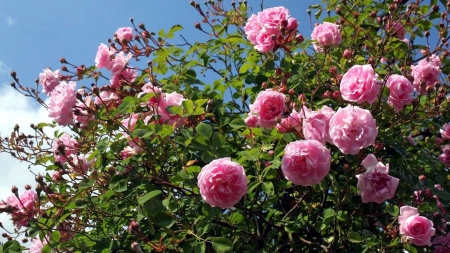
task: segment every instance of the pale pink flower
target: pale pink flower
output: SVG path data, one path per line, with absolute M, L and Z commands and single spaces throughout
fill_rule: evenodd
M 411 83 L 405 76 L 395 74 L 390 76 L 386 84 L 390 91 L 390 94 L 388 100 L 389 104 L 394 107 L 396 113 L 397 112 L 401 111 L 405 105 L 409 105 L 413 99 L 412 94 L 414 92 L 414 88 Z
M 45 239 L 43 243 L 40 239 L 33 239 L 31 240 L 32 244 L 30 247 L 29 253 L 41 253 L 43 248 L 47 243 Z
M 273 34 L 266 30 L 268 29 L 264 28 L 263 28 L 256 37 L 256 45 L 253 47 L 257 50 L 264 53 L 272 51 L 275 48 L 276 44 L 276 36 L 274 37 L 272 36 Z M 275 37 L 275 41 L 274 39 Z
M 221 158 L 214 160 L 205 166 L 204 166 L 198 176 L 198 186 L 200 190 L 200 193 L 204 201 L 213 207 L 217 206 L 221 208 L 232 208 L 247 192 L 247 183 L 248 183 L 244 169 L 239 163 L 231 161 L 231 158 Z
M 287 133 L 291 131 L 292 130 L 290 126 L 289 127 L 289 122 L 288 118 L 282 118 L 280 124 L 279 122 L 276 126 L 277 131 L 280 133 Z M 251 117 L 256 117 L 254 116 L 253 116 Z
M 285 149 L 285 153 L 282 159 L 282 163 L 281 167 L 286 179 L 297 185 L 308 186 L 315 184 L 319 184 L 325 177 L 329 173 L 331 161 L 330 151 L 321 143 L 315 140 L 300 140 L 288 144 Z
M 440 131 L 442 138 L 449 140 L 450 140 L 450 124 L 446 123 L 446 125 L 445 123 L 442 129 L 440 129 Z
M 111 69 L 110 69 L 113 75 L 118 75 L 125 69 L 128 62 L 132 57 L 132 54 L 130 53 L 125 55 L 125 53 L 123 52 L 117 53 L 111 65 Z
M 51 176 L 51 177 L 54 182 L 57 182 L 62 179 L 62 176 L 60 172 L 56 171 L 54 171 Z
M 450 251 L 450 233 L 447 233 L 445 237 L 443 236 L 441 236 L 435 237 L 432 244 L 434 248 L 434 253 L 449 253 Z
M 76 102 L 74 112 L 74 116 L 73 114 L 74 119 L 80 123 L 81 127 L 83 127 L 87 126 L 90 120 L 92 120 L 93 116 L 89 110 L 89 105 L 90 107 L 92 102 L 92 98 L 93 97 L 89 96 L 84 98 L 84 102 L 77 100 Z
M 94 103 L 94 104 L 99 105 L 104 105 L 108 107 L 111 105 L 122 103 L 121 102 L 120 96 L 116 93 L 112 91 L 103 91 L 99 94 L 100 96 L 95 98 Z
M 172 125 L 176 124 L 176 127 L 180 127 L 185 124 L 184 123 L 184 119 L 180 115 L 169 112 L 169 106 L 181 106 L 183 101 L 186 100 L 183 96 L 184 95 L 174 92 L 173 92 L 169 94 L 165 93 L 162 97 L 161 95 L 159 103 L 157 110 L 158 115 L 160 115 L 160 122 L 170 125 Z
M 78 147 L 78 142 L 67 133 L 65 133 L 59 138 L 55 138 L 53 141 L 52 146 L 52 150 L 54 154 L 55 161 L 58 161 L 63 164 L 63 163 L 67 162 L 67 157 L 68 157 L 73 154 L 75 154 L 78 150 L 77 145 Z M 62 154 L 62 151 L 64 151 L 64 154 Z
M 434 86 L 435 83 L 439 81 L 439 77 L 441 73 L 440 66 L 440 61 L 438 57 L 434 55 L 432 55 L 427 58 L 423 59 L 415 66 L 411 66 L 412 73 L 413 79 L 414 77 L 413 85 L 417 92 L 421 93 L 421 94 L 425 93 L 426 89 L 428 85 Z
M 149 99 L 147 103 L 140 105 L 144 107 L 148 105 L 149 106 L 158 106 L 161 96 L 164 96 L 161 89 L 159 87 L 155 86 L 150 82 L 148 83 L 147 83 L 141 88 L 142 92 L 138 93 L 138 97 L 142 97 L 146 95 L 146 94 L 150 94 L 153 93 L 154 95 Z
M 339 26 L 335 24 L 327 22 L 325 22 L 322 24 L 316 25 L 311 35 L 312 40 L 314 40 L 313 45 L 316 51 L 321 53 L 324 52 L 324 48 L 327 48 L 332 46 L 336 46 L 340 44 L 342 39 L 341 33 L 339 29 Z
M 81 174 L 86 174 L 88 171 L 92 163 L 95 162 L 95 158 L 91 158 L 93 159 L 89 160 L 90 153 L 86 154 L 76 155 L 72 154 L 71 157 L 72 161 L 75 166 L 76 167 L 72 167 L 73 171 L 77 172 Z
M 339 108 L 330 120 L 329 127 L 329 134 L 333 144 L 339 148 L 342 153 L 356 155 L 360 149 L 373 145 L 378 134 L 378 130 L 376 126 L 376 122 L 369 111 L 355 106 L 348 105 L 346 108 Z
M 442 147 L 442 149 L 443 153 L 440 155 L 439 156 L 440 161 L 446 166 L 450 166 L 450 145 L 446 145 Z
M 323 106 L 321 110 L 312 112 L 306 116 L 303 120 L 303 134 L 306 140 L 316 140 L 324 144 L 327 142 L 332 144 L 332 140 L 329 135 L 329 123 L 331 119 L 335 112 L 334 110 L 327 106 Z
M 295 31 L 298 27 L 299 23 L 298 22 L 295 18 L 290 17 L 288 20 L 288 24 L 286 28 L 289 30 Z
M 358 181 L 357 187 L 358 187 L 363 203 L 374 202 L 380 204 L 387 200 L 392 198 L 395 196 L 395 192 L 399 183 L 399 179 L 388 175 L 389 171 L 389 164 L 385 165 L 377 160 L 375 156 L 370 154 L 362 161 L 361 165 L 367 169 L 365 173 L 357 175 Z
M 49 117 L 53 118 L 60 125 L 67 125 L 73 123 L 73 110 L 76 103 L 76 93 L 75 89 L 77 84 L 71 80 L 68 84 L 63 80 L 50 94 L 50 101 L 48 105 Z
M 263 11 L 258 13 L 258 19 L 260 23 L 265 28 L 269 30 L 273 34 L 279 33 L 280 31 L 283 27 L 283 22 L 287 22 L 290 16 L 289 10 L 282 6 L 278 7 L 276 7 L 264 9 Z
M 258 116 L 258 123 L 261 127 L 268 128 L 272 128 L 276 126 L 277 122 L 277 118 L 281 117 L 285 110 L 285 95 L 279 92 L 270 89 L 262 91 L 258 94 L 256 99 L 254 103 L 250 105 L 250 109 L 249 116 Z
M 53 72 L 48 68 L 45 69 L 44 72 L 39 74 L 39 82 L 43 87 L 43 88 L 42 92 L 49 96 L 52 91 L 53 91 L 55 87 L 59 85 L 60 81 L 61 73 L 60 75 L 60 70 L 55 70 L 57 71 Z
M 254 128 L 258 126 L 258 117 L 254 115 L 249 115 L 245 120 L 245 124 L 250 128 Z
M 259 21 L 257 16 L 254 14 L 252 14 L 250 18 L 248 20 L 244 28 L 247 39 L 254 45 L 256 45 L 256 38 L 262 28 L 262 26 Z
M 111 85 L 111 87 L 116 88 L 116 89 L 123 85 L 125 83 L 131 84 L 136 78 L 138 74 L 136 69 L 132 68 L 125 68 L 123 71 L 116 75 L 113 75 L 111 81 L 110 79 Z
M 413 207 L 407 206 L 402 206 L 400 209 L 400 216 L 398 217 L 398 221 L 400 225 L 399 231 L 402 238 L 402 242 L 412 243 L 418 246 L 431 246 L 431 237 L 435 234 L 435 230 L 433 227 L 433 222 L 425 217 L 418 215 L 418 209 Z
M 114 48 L 107 48 L 109 47 L 102 43 L 101 43 L 96 54 L 95 62 L 97 68 L 101 68 L 105 67 L 106 69 L 111 70 L 112 64 L 111 56 L 116 52 Z
M 120 152 L 120 155 L 121 159 L 125 159 L 131 157 L 136 154 L 137 154 L 135 150 L 131 146 L 127 146 L 125 149 Z
M 340 85 L 340 91 L 344 100 L 353 102 L 362 103 L 367 102 L 371 104 L 375 102 L 379 93 L 381 86 L 382 82 L 378 80 L 378 75 L 374 73 L 374 71 L 371 65 L 367 64 L 368 65 L 355 65 L 348 70 L 343 76 Z
M 132 28 L 128 27 L 121 27 L 123 28 L 119 28 L 115 33 L 115 34 L 120 41 L 122 41 L 124 40 L 128 42 L 132 40 L 133 37 Z
M 8 205 L 14 208 L 12 215 L 11 213 L 13 222 L 19 230 L 23 226 L 27 225 L 30 219 L 32 219 L 37 211 L 35 204 L 38 198 L 37 193 L 32 190 L 27 190 L 19 196 L 21 197 L 19 199 L 14 195 L 9 196 L 6 201 Z
M 385 26 L 385 30 L 392 34 L 400 40 L 404 40 L 405 39 L 406 31 L 403 24 L 399 22 L 394 22 L 393 24 L 391 23 L 386 24 Z

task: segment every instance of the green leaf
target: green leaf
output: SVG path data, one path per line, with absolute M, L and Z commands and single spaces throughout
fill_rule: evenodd
M 155 223 L 160 226 L 163 227 L 170 228 L 174 223 L 175 225 L 175 220 L 173 216 L 170 212 L 159 212 L 155 217 Z
M 212 227 L 212 223 L 208 221 L 204 221 L 200 222 L 197 226 L 197 235 L 201 236 L 207 233 L 211 230 Z
M 61 237 L 60 231 L 56 230 L 52 233 L 51 238 L 51 240 L 55 242 L 59 242 L 59 241 Z
M 244 128 L 246 127 L 244 120 L 240 118 L 238 118 L 233 120 L 229 123 L 230 126 L 235 129 Z
M 399 213 L 399 209 L 398 206 L 394 205 L 391 205 L 387 207 L 387 212 L 393 216 L 393 217 L 397 217 Z
M 362 241 L 361 236 L 357 233 L 353 232 L 349 232 L 348 235 L 348 240 L 351 242 L 356 243 L 360 243 Z
M 208 240 L 210 240 L 214 249 L 217 253 L 225 253 L 232 252 L 233 247 L 232 246 L 232 242 L 229 240 L 225 238 L 221 237 L 209 237 Z
M 174 33 L 178 31 L 183 30 L 183 27 L 182 26 L 177 24 L 177 25 L 172 26 L 167 34 L 167 38 L 171 39 L 172 38 L 174 37 Z
M 156 190 L 152 191 L 138 198 L 138 203 L 141 205 L 145 204 L 146 202 L 159 195 L 160 193 L 161 195 L 161 191 L 159 190 Z
M 273 183 L 269 181 L 270 182 L 264 182 L 263 184 L 263 188 L 264 192 L 265 192 L 269 195 L 274 195 L 274 187 Z
M 249 183 L 247 188 L 247 192 L 250 193 L 258 186 L 260 186 L 258 185 L 262 183 L 258 181 L 254 181 L 250 183 Z
M 3 252 L 6 253 L 20 253 L 22 252 L 21 248 L 20 243 L 15 240 L 11 240 L 4 243 L 3 248 Z
M 408 251 L 410 253 L 418 253 L 418 251 L 415 247 L 410 244 L 404 243 L 403 245 L 404 249 Z
M 187 115 L 191 115 L 194 111 L 194 106 L 193 101 L 189 100 L 186 100 L 182 102 L 182 103 L 184 110 L 185 111 Z
M 241 213 L 237 212 L 233 213 L 230 217 L 230 220 L 233 225 L 239 224 L 243 222 L 245 218 L 244 217 Z
M 425 212 L 431 212 L 429 213 L 438 212 L 439 210 L 439 208 L 435 205 L 437 204 L 431 204 L 433 203 L 424 202 L 426 203 L 422 203 L 418 208 L 418 210 L 420 213 Z
M 205 253 L 206 249 L 206 243 L 204 241 L 200 241 L 199 243 L 198 241 L 194 248 L 194 253 Z
M 200 134 L 208 138 L 210 138 L 211 137 L 213 132 L 213 128 L 209 125 L 205 123 L 201 122 L 196 127 L 196 131 Z

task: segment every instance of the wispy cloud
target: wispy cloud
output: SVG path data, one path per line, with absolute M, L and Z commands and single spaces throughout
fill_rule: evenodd
M 0 62 L 0 76 L 8 74 L 8 73 L 10 70 L 10 69 L 6 64 L 1 61 Z
M 15 21 L 11 16 L 8 15 L 6 18 L 6 21 L 9 26 L 11 26 L 15 24 L 16 23 L 16 19 Z

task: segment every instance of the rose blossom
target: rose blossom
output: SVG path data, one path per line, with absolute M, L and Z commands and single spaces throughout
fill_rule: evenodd
M 283 27 L 283 22 L 286 22 L 290 16 L 289 10 L 282 6 L 278 6 L 280 7 L 274 7 L 265 9 L 261 12 L 258 13 L 258 19 L 260 23 L 261 23 L 263 27 L 269 30 L 273 33 L 279 32 Z
M 106 69 L 111 70 L 112 64 L 111 56 L 115 53 L 115 49 L 113 48 L 109 49 L 105 44 L 101 43 L 98 49 L 95 60 L 96 66 L 97 68 L 101 68 L 105 67 Z
M 324 48 L 332 46 L 335 46 L 340 44 L 342 39 L 341 34 L 339 28 L 339 26 L 335 24 L 327 22 L 325 22 L 322 24 L 316 25 L 311 35 L 312 40 L 317 41 L 312 43 L 316 51 L 321 53 L 324 52 Z
M 60 138 L 55 138 L 53 141 L 52 146 L 52 150 L 54 153 L 55 161 L 60 161 L 58 162 L 63 163 L 67 162 L 67 157 L 68 157 L 73 154 L 75 154 L 78 150 L 77 151 L 78 142 L 68 134 L 64 133 Z M 61 154 L 60 149 L 61 151 L 63 147 L 65 156 Z
M 354 155 L 358 153 L 360 149 L 367 147 L 374 144 L 378 133 L 378 130 L 376 126 L 376 122 L 369 111 L 355 106 L 348 105 L 346 108 L 339 108 L 330 120 L 329 127 L 329 134 L 333 144 L 337 146 L 343 154 L 350 154 Z
M 257 16 L 254 14 L 252 14 L 252 15 L 248 20 L 244 28 L 247 38 L 252 44 L 256 45 L 256 38 L 262 28 Z
M 388 175 L 389 171 L 389 164 L 385 165 L 377 160 L 375 156 L 370 154 L 362 161 L 361 165 L 367 169 L 365 173 L 355 176 L 358 178 L 358 182 L 357 186 L 360 192 L 363 203 L 374 202 L 380 204 L 389 199 L 393 198 L 396 190 L 399 183 L 399 179 Z
M 377 80 L 378 76 L 374 71 L 371 65 L 367 64 L 368 65 L 355 65 L 348 70 L 343 76 L 340 85 L 340 91 L 343 97 L 346 101 L 350 101 L 354 102 L 361 103 L 367 102 L 371 104 L 375 102 L 379 93 L 381 86 L 381 81 Z
M 258 117 L 254 115 L 250 116 L 245 119 L 245 123 L 249 128 L 253 128 L 257 127 L 258 123 Z
M 115 75 L 119 75 L 124 69 L 128 63 L 128 61 L 132 58 L 132 54 L 130 53 L 126 55 L 125 54 L 124 52 L 121 52 L 117 54 L 112 62 L 111 67 L 111 69 L 110 69 L 114 76 Z
M 273 128 L 277 123 L 277 118 L 281 117 L 285 109 L 285 95 L 279 92 L 271 90 L 270 88 L 259 93 L 254 103 L 250 107 L 249 117 L 254 115 L 258 117 L 258 123 L 261 127 L 268 128 Z
M 138 93 L 138 97 L 142 97 L 150 93 L 154 93 L 155 95 L 148 99 L 150 100 L 146 103 L 141 104 L 141 106 L 145 107 L 146 106 L 157 106 L 159 103 L 160 99 L 162 95 L 162 91 L 159 87 L 155 86 L 150 82 L 148 83 L 147 83 L 141 88 L 142 92 Z
M 401 40 L 403 40 L 405 39 L 406 31 L 403 24 L 399 22 L 394 22 L 395 23 L 391 24 L 390 23 L 385 25 L 385 30 L 389 32 L 389 33 L 393 33 L 394 36 Z
M 402 110 L 404 105 L 410 104 L 413 99 L 412 95 L 414 88 L 408 79 L 401 75 L 394 74 L 389 77 L 386 84 L 390 91 L 390 94 L 388 99 L 388 103 L 393 106 L 396 113 Z
M 446 166 L 450 166 L 450 145 L 446 145 L 442 147 L 442 149 L 443 153 L 440 155 L 439 156 L 440 161 Z
M 76 93 L 75 89 L 77 84 L 71 80 L 68 84 L 63 80 L 50 94 L 50 101 L 48 105 L 49 117 L 54 118 L 56 122 L 60 125 L 67 125 L 73 123 L 73 108 L 76 103 Z
M 329 172 L 330 168 L 331 158 L 330 151 L 323 145 L 319 142 L 315 140 L 300 140 L 288 144 L 285 149 L 285 153 L 282 159 L 282 164 L 281 166 L 283 173 L 287 179 L 297 185 L 308 186 L 320 183 Z
M 99 97 L 95 97 L 94 104 L 97 105 L 104 105 L 108 107 L 111 105 L 120 104 L 121 102 L 120 96 L 116 93 L 112 91 L 101 91 L 99 95 Z
M 275 48 L 276 44 L 276 43 L 272 35 L 266 28 L 263 28 L 259 33 L 256 38 L 256 44 L 254 48 L 259 51 L 264 53 L 267 52 L 271 51 Z
M 432 243 L 434 247 L 434 253 L 449 253 L 450 251 L 450 233 L 446 233 L 448 234 L 444 237 L 445 236 L 439 236 L 434 238 L 433 243 Z
M 110 79 L 111 85 L 111 87 L 116 88 L 116 89 L 123 85 L 125 83 L 123 82 L 130 84 L 136 79 L 137 75 L 137 70 L 132 68 L 126 68 L 120 73 L 116 75 L 113 75 L 111 81 Z
M 115 33 L 115 34 L 120 41 L 122 42 L 124 40 L 128 42 L 132 40 L 133 36 L 132 32 L 132 28 L 128 27 L 121 27 L 123 28 L 119 28 Z
M 89 106 L 91 106 L 92 98 L 91 96 L 86 96 L 83 102 L 79 100 L 77 100 L 75 106 L 74 114 L 73 116 L 75 120 L 79 122 L 82 127 L 83 127 L 87 126 L 90 120 L 92 120 L 93 116 L 89 111 Z
M 43 243 L 40 239 L 32 239 L 32 245 L 30 247 L 29 253 L 41 253 L 42 251 L 42 249 L 47 243 L 45 239 Z
M 440 129 L 440 131 L 442 138 L 449 140 L 450 140 L 450 124 L 446 123 L 445 125 L 444 123 L 443 129 Z
M 426 218 L 418 215 L 418 209 L 413 207 L 407 206 L 402 206 L 400 209 L 400 215 L 398 218 L 400 225 L 399 231 L 402 238 L 402 242 L 411 242 L 418 246 L 431 246 L 431 237 L 435 234 L 435 230 L 433 227 L 433 222 Z
M 247 184 L 248 182 L 245 173 L 244 168 L 238 163 L 231 161 L 231 158 L 221 158 L 214 160 L 205 166 L 204 166 L 198 176 L 198 186 L 200 190 L 200 193 L 204 201 L 213 207 L 216 206 L 223 208 L 232 208 L 247 192 Z
M 158 115 L 160 115 L 160 122 L 170 125 L 172 125 L 176 124 L 176 127 L 180 127 L 184 124 L 184 120 L 180 115 L 169 112 L 168 109 L 169 106 L 181 106 L 183 101 L 186 100 L 183 96 L 183 95 L 176 92 L 173 92 L 169 94 L 165 93 L 162 97 L 161 95 L 159 103 L 157 110 Z
M 329 135 L 329 122 L 334 114 L 334 110 L 327 106 L 323 106 L 321 110 L 312 112 L 303 119 L 303 134 L 306 140 L 316 140 L 324 144 L 327 142 L 332 144 L 332 141 Z
M 37 193 L 32 190 L 27 190 L 18 198 L 14 195 L 9 196 L 6 201 L 8 205 L 14 208 L 12 215 L 11 213 L 13 222 L 19 230 L 23 226 L 28 224 L 29 220 L 33 218 L 36 212 L 35 203 L 38 198 Z
M 438 57 L 434 55 L 432 55 L 427 58 L 423 59 L 415 66 L 411 66 L 412 74 L 414 78 L 413 85 L 417 92 L 421 93 L 421 94 L 425 93 L 425 88 L 429 85 L 434 86 L 435 82 L 439 82 L 439 76 L 441 73 L 440 67 L 441 63 Z
M 55 70 L 57 71 L 53 72 L 48 68 L 45 69 L 44 72 L 39 74 L 39 82 L 43 87 L 43 88 L 42 92 L 49 96 L 52 91 L 53 91 L 55 87 L 59 85 L 60 81 L 61 73 L 60 75 L 60 70 Z
M 92 163 L 95 162 L 95 158 L 91 158 L 93 159 L 89 160 L 90 153 L 86 154 L 84 154 L 78 155 L 72 154 L 71 157 L 72 161 L 75 166 L 75 167 L 71 168 L 75 171 L 81 174 L 86 174 L 88 171 Z

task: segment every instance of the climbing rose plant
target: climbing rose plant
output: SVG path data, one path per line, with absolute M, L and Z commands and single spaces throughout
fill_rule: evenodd
M 199 33 L 208 35 L 204 41 L 188 41 L 182 35 L 183 26 L 177 24 L 167 31 L 149 32 L 143 23 L 119 28 L 108 41 L 99 42 L 98 53 L 84 64 L 74 63 L 62 57 L 60 70 L 44 69 L 34 89 L 20 84 L 17 72 L 11 72 L 13 88 L 44 106 L 53 122 L 31 124 L 32 134 L 24 134 L 17 125 L 10 135 L 1 137 L 1 151 L 35 167 L 44 167 L 46 172 L 36 175 L 36 188 L 26 185 L 24 191 L 13 186 L 11 196 L 0 202 L 0 211 L 9 214 L 16 230 L 2 234 L 9 240 L 1 246 L 2 252 L 179 252 L 402 252 L 449 252 L 450 154 L 449 23 L 448 10 L 450 6 L 446 1 L 403 1 L 329 0 L 309 7 L 312 35 L 306 33 L 308 24 L 301 24 L 283 6 L 264 8 L 255 14 L 245 1 L 226 7 L 223 1 L 208 1 L 205 6 L 190 2 L 201 22 L 194 24 Z M 25 236 L 20 244 L 17 235 Z

